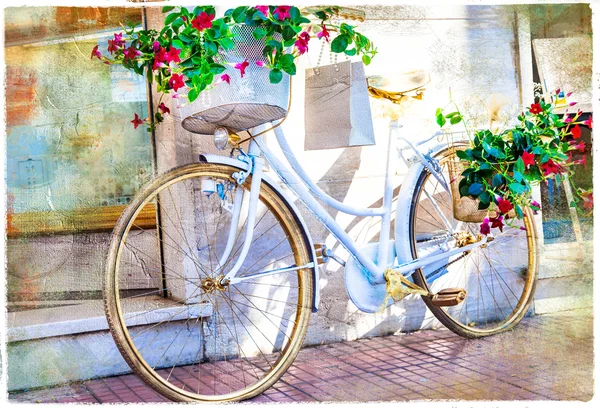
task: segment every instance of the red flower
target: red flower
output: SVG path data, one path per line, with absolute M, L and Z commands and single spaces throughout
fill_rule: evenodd
M 308 43 L 310 40 L 310 35 L 306 32 L 302 32 L 299 36 L 295 43 L 296 48 L 297 48 L 300 54 L 303 54 L 308 51 Z
M 273 15 L 276 17 L 281 21 L 285 19 L 286 18 L 290 18 L 290 11 L 291 7 L 289 6 L 279 6 L 274 10 Z
M 125 40 L 122 39 L 122 33 L 115 33 L 114 36 L 114 45 L 117 47 L 123 47 L 125 44 Z
M 579 194 L 583 200 L 583 207 L 590 210 L 593 209 L 593 194 L 592 190 L 587 190 L 579 189 Z
M 100 60 L 102 55 L 98 49 L 99 47 L 97 44 L 93 49 L 91 53 L 91 55 L 90 59 L 94 59 L 92 58 L 96 57 Z
M 578 142 L 574 140 L 568 142 L 569 144 L 569 150 L 579 150 L 582 152 L 584 152 L 585 148 L 585 144 L 583 141 L 579 142 Z
M 509 212 L 509 211 L 513 209 L 513 206 L 511 202 L 510 201 L 503 198 L 499 198 L 497 202 L 498 207 L 501 213 L 505 214 Z
M 542 169 L 545 176 L 561 173 L 562 169 L 559 165 L 552 160 L 551 159 L 546 162 L 546 163 L 542 164 Z
M 170 109 L 169 108 L 165 106 L 164 102 L 161 102 L 161 103 L 158 108 L 163 114 L 168 114 L 170 113 Z
M 533 103 L 529 109 L 529 112 L 533 114 L 538 114 L 542 112 L 543 111 L 540 104 L 538 103 Z
M 228 74 L 225 74 L 221 75 L 220 79 L 225 82 L 229 84 L 230 84 L 230 80 L 231 80 L 229 75 Z
M 490 219 L 491 223 L 491 228 L 499 228 L 500 232 L 504 231 L 503 230 L 504 223 L 503 222 L 503 217 L 504 216 L 500 215 L 498 217 Z
M 210 15 L 205 12 L 201 12 L 199 15 L 192 20 L 192 26 L 200 31 L 207 29 L 212 27 L 212 21 L 215 17 L 214 14 L 210 14 Z
M 489 219 L 486 217 L 480 225 L 480 233 L 484 235 L 488 235 L 491 231 L 489 223 Z
M 112 54 L 118 50 L 118 48 L 113 40 L 108 40 L 108 46 L 107 48 L 108 52 Z
M 578 124 L 577 124 L 571 128 L 571 133 L 574 139 L 579 139 L 581 136 L 581 130 Z M 590 120 L 590 126 L 591 124 L 591 117 Z M 584 123 L 585 125 L 585 122 Z M 591 129 L 591 126 L 590 127 Z
M 173 74 L 169 80 L 168 82 L 170 87 L 175 91 L 176 91 L 181 88 L 185 87 L 184 78 L 184 76 L 182 75 L 177 74 Z
M 592 127 L 592 117 L 590 116 L 587 120 L 583 122 L 584 125 L 591 129 Z
M 139 118 L 137 113 L 135 113 L 135 117 L 134 118 L 131 122 L 134 126 L 134 129 L 137 129 L 138 126 L 143 124 L 144 122 L 143 120 Z
M 264 5 L 262 6 L 255 6 L 255 9 L 259 11 L 266 17 L 268 17 L 269 13 L 269 6 Z
M 244 62 L 240 63 L 237 63 L 234 68 L 240 70 L 240 74 L 242 78 L 245 74 L 245 70 L 249 65 L 247 58 Z
M 157 52 L 156 51 L 154 57 L 153 70 L 157 70 L 157 69 L 166 67 L 167 54 L 166 50 L 162 47 L 161 46 Z
M 180 54 L 181 50 L 174 47 L 172 47 L 166 55 L 166 62 L 168 65 L 171 61 L 176 63 L 181 61 L 180 58 Z
M 521 160 L 522 159 L 527 169 L 531 165 L 535 165 L 535 155 L 526 151 L 525 150 L 521 156 Z
M 142 53 L 133 46 L 130 46 L 126 51 L 125 49 L 124 55 L 125 59 L 134 59 L 142 54 Z
M 329 32 L 324 24 L 322 26 L 322 31 L 318 33 L 317 34 L 317 38 L 322 39 L 320 38 L 325 38 L 328 43 L 329 41 L 330 34 Z

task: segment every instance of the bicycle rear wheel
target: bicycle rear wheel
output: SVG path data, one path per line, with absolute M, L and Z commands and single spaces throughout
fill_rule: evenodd
M 174 401 L 234 401 L 252 397 L 262 392 L 278 380 L 295 358 L 305 335 L 312 307 L 313 282 L 310 269 L 259 276 L 254 274 L 294 265 L 305 265 L 312 261 L 307 235 L 284 198 L 266 183 L 262 182 L 251 250 L 237 276 L 255 276 L 240 283 L 223 285 L 221 279 L 236 262 L 242 248 L 248 193 L 251 177 L 240 187 L 232 176 L 238 169 L 227 165 L 200 163 L 176 168 L 158 178 L 141 190 L 124 212 L 114 230 L 107 265 L 105 284 L 105 306 L 111 332 L 121 353 L 134 372 L 161 394 Z M 231 208 L 239 189 L 245 190 L 240 219 L 236 220 Z M 159 220 L 153 224 L 147 214 L 154 207 Z M 236 238 L 232 246 L 227 244 L 232 223 Z
M 536 233 L 532 211 L 527 208 L 523 220 L 514 219 L 501 231 L 494 229 L 494 241 L 470 252 L 457 255 L 435 264 L 416 270 L 413 276 L 415 283 L 435 293 L 447 288 L 461 288 L 466 290 L 467 296 L 463 302 L 455 306 L 443 307 L 435 306 L 427 296 L 423 298 L 428 307 L 441 323 L 459 335 L 471 338 L 493 335 L 512 328 L 526 315 L 534 295 L 538 270 Z M 479 235 L 479 224 L 460 222 L 453 218 L 451 198 L 437 179 L 424 169 L 416 184 L 411 205 L 409 224 L 411 252 L 414 259 L 439 250 L 456 248 L 456 244 L 440 212 L 452 223 L 455 232 L 467 232 L 474 236 Z M 448 173 L 449 161 L 455 157 L 455 148 L 449 148 L 436 156 L 446 180 L 450 180 Z

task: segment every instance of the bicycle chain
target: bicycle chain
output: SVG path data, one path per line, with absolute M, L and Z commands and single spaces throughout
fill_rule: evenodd
M 432 276 L 433 276 L 442 270 L 453 264 L 468 255 L 470 251 L 466 251 L 457 258 L 450 262 L 442 266 L 431 272 L 427 275 L 425 276 L 425 280 L 426 280 Z M 447 239 L 447 237 L 441 238 L 443 237 L 438 237 L 440 238 L 435 238 L 424 241 L 422 242 L 431 242 L 442 241 Z M 456 233 L 451 235 L 453 236 L 452 237 L 456 238 Z

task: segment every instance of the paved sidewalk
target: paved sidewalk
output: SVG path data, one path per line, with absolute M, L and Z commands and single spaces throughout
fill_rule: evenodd
M 591 309 L 528 317 L 513 331 L 481 340 L 466 340 L 447 330 L 433 330 L 307 348 L 301 351 L 294 364 L 276 385 L 251 401 L 257 402 L 342 401 L 496 400 L 590 400 L 593 395 L 593 321 Z M 132 374 L 47 389 L 16 393 L 9 395 L 9 402 L 155 402 L 166 401 Z

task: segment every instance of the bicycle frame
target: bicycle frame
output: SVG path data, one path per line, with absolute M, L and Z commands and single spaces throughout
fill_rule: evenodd
M 293 271 L 304 268 L 315 267 L 314 263 L 303 265 L 292 265 L 288 267 L 241 277 L 236 276 L 248 252 L 252 240 L 256 209 L 264 163 L 263 156 L 282 181 L 307 207 L 334 236 L 356 261 L 365 268 L 367 280 L 374 285 L 386 283 L 384 273 L 387 269 L 394 269 L 406 276 L 410 275 L 414 270 L 434 263 L 440 260 L 475 248 L 484 244 L 485 240 L 463 247 L 413 260 L 399 265 L 390 265 L 388 261 L 390 232 L 393 191 L 391 176 L 393 161 L 393 155 L 396 150 L 405 163 L 410 164 L 397 147 L 397 141 L 402 140 L 414 151 L 416 160 L 420 161 L 440 181 L 450 195 L 450 190 L 443 176 L 439 173 L 435 162 L 430 156 L 419 151 L 419 146 L 434 138 L 437 133 L 415 145 L 397 133 L 401 127 L 396 120 L 392 120 L 389 125 L 388 148 L 382 207 L 366 208 L 355 207 L 338 201 L 324 192 L 311 180 L 292 152 L 281 127 L 275 127 L 275 135 L 286 159 L 295 171 L 289 171 L 286 165 L 263 143 L 261 135 L 252 139 L 247 154 L 243 153 L 238 159 L 248 165 L 248 170 L 234 175 L 239 183 L 244 181 L 248 175 L 252 174 L 248 212 L 248 219 L 241 253 L 235 265 L 223 278 L 233 284 L 259 276 Z M 339 211 L 352 215 L 381 217 L 381 228 L 378 247 L 377 262 L 373 261 L 358 247 L 354 241 L 315 198 L 315 196 Z M 241 209 L 240 199 L 235 199 L 233 220 L 238 220 Z M 435 204 L 435 209 L 443 218 L 452 232 L 452 224 L 444 216 L 439 207 Z M 228 242 L 227 249 L 222 257 L 228 257 L 232 245 Z M 264 130 L 264 126 L 256 129 L 255 134 Z M 232 228 L 237 227 L 237 223 L 233 223 Z M 235 230 L 229 240 L 235 235 Z

